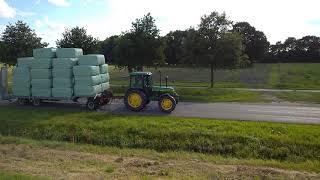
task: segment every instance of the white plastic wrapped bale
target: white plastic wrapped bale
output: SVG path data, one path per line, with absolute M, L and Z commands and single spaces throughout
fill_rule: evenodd
M 40 48 L 36 49 L 33 49 L 33 57 L 36 58 L 55 58 L 56 56 L 56 49 L 54 48 Z
M 31 68 L 36 69 L 48 69 L 52 68 L 52 58 L 34 58 L 32 61 L 32 63 Z
M 73 67 L 74 66 L 78 64 L 78 59 L 76 58 L 55 58 L 52 60 L 52 64 L 53 68 L 57 68 L 58 69 L 62 68 L 67 69 L 72 69 Z
M 75 76 L 75 84 L 82 86 L 93 86 L 98 85 L 102 83 L 101 80 L 101 79 L 100 75 L 95 75 L 97 76 L 91 76 L 85 77 L 81 76 L 77 77 L 79 76 Z
M 73 69 L 69 69 L 61 68 L 62 69 L 58 68 L 60 69 L 56 68 L 53 68 L 52 70 L 52 74 L 53 78 L 69 78 L 67 79 L 73 78 Z
M 103 91 L 105 91 L 110 89 L 110 85 L 109 82 L 105 82 L 107 83 L 103 83 L 101 84 L 102 90 Z
M 32 96 L 35 97 L 51 97 L 52 93 L 51 88 L 44 88 L 32 87 L 31 90 Z
M 52 79 L 33 79 L 32 78 L 31 83 L 32 88 L 36 88 L 43 89 L 52 88 Z
M 74 84 L 74 80 L 72 77 L 71 79 L 67 78 L 53 78 L 53 87 L 56 88 L 73 88 Z
M 30 86 L 30 70 L 27 66 L 23 66 L 21 67 L 14 67 L 13 72 L 13 82 L 12 91 L 14 96 L 29 96 L 31 95 Z
M 108 72 L 108 64 L 102 64 L 104 65 L 100 65 L 100 73 L 103 74 L 109 73 Z
M 31 69 L 31 79 L 51 79 L 52 77 L 52 69 Z
M 86 65 L 93 66 L 97 66 L 105 64 L 105 59 L 104 55 L 98 54 L 91 54 L 87 55 L 79 56 L 79 65 Z
M 21 57 L 23 58 L 18 58 L 17 61 L 17 66 L 20 67 L 26 67 L 31 68 L 33 59 L 35 58 L 32 57 Z
M 78 97 L 84 96 L 88 97 L 86 96 L 96 96 L 94 95 L 101 93 L 102 91 L 102 87 L 100 83 L 100 85 L 92 86 L 84 86 L 75 84 L 74 89 L 74 95 Z
M 83 50 L 80 48 L 59 48 L 56 50 L 56 54 L 58 58 L 75 58 L 83 55 Z
M 74 66 L 73 68 L 73 72 L 74 76 L 81 77 L 85 77 L 99 75 L 100 73 L 100 71 L 99 66 L 92 66 L 84 65 L 80 65 L 78 66 Z
M 73 96 L 73 88 L 59 88 L 61 87 L 55 88 L 56 87 L 52 88 L 52 97 L 59 98 L 72 98 Z
M 110 76 L 109 78 L 109 73 L 105 74 L 100 74 L 101 79 L 101 83 L 109 82 Z

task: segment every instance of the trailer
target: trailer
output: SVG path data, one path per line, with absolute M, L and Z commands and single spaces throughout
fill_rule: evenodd
M 0 99 L 6 99 L 12 101 L 16 100 L 21 105 L 30 103 L 35 106 L 40 106 L 42 101 L 43 102 L 49 101 L 47 102 L 65 101 L 76 102 L 85 101 L 87 109 L 92 111 L 110 103 L 115 98 L 123 98 L 124 104 L 128 110 L 135 111 L 141 111 L 148 105 L 150 101 L 158 101 L 158 105 L 160 110 L 166 113 L 171 113 L 175 108 L 179 101 L 179 96 L 176 92 L 174 88 L 168 86 L 168 77 L 165 78 L 165 87 L 161 83 L 161 71 L 160 74 L 160 86 L 153 85 L 152 74 L 151 72 L 133 72 L 129 74 L 129 85 L 124 96 L 115 97 L 111 90 L 107 90 L 92 96 L 75 96 L 71 98 L 42 97 L 34 96 L 14 96 L 8 94 L 7 70 L 4 66 L 1 70 L 1 83 L 0 87 L 1 95 Z

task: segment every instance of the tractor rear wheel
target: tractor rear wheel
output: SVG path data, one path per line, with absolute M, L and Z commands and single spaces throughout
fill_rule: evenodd
M 128 90 L 124 98 L 124 102 L 127 108 L 128 109 L 132 111 L 141 111 L 146 106 L 147 102 L 147 98 L 144 92 L 143 92 L 139 90 Z
M 176 105 L 176 100 L 170 95 L 169 94 L 161 96 L 158 103 L 159 107 L 162 111 L 166 113 L 170 113 L 175 109 Z

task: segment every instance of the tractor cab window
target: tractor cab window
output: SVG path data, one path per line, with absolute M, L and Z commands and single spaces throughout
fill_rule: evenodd
M 142 88 L 143 86 L 143 76 L 136 75 L 138 76 L 131 76 L 130 78 L 131 82 L 130 86 L 133 87 L 138 88 Z

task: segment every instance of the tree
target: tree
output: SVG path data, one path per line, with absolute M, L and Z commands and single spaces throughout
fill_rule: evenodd
M 98 48 L 98 39 L 95 38 L 90 35 L 88 35 L 86 30 L 85 28 L 76 26 L 76 27 L 70 29 L 66 29 L 62 34 L 62 39 L 56 41 L 57 47 L 60 48 L 82 48 L 85 54 L 96 53 L 99 51 Z
M 105 39 L 105 40 L 100 43 L 99 48 L 100 49 L 99 52 L 103 54 L 108 61 L 109 62 L 114 63 L 115 61 L 115 48 L 117 44 L 116 44 L 119 37 L 118 35 L 115 35 L 110 37 Z
M 262 60 L 267 55 L 270 43 L 268 41 L 264 33 L 260 31 L 258 31 L 252 26 L 247 22 L 239 22 L 235 24 L 234 23 L 232 31 L 240 33 L 243 37 L 243 43 L 245 47 L 245 52 L 249 57 L 251 61 L 255 61 Z
M 220 14 L 217 12 L 212 12 L 211 14 L 202 16 L 199 26 L 197 31 L 191 29 L 188 34 L 184 45 L 187 49 L 183 52 L 187 52 L 186 56 L 186 60 L 189 61 L 191 60 L 191 63 L 204 66 L 210 66 L 211 72 L 211 88 L 214 84 L 214 70 L 218 68 L 222 68 L 226 67 L 224 59 L 220 59 L 221 56 L 219 54 L 221 49 L 219 46 L 220 41 L 219 39 L 223 37 L 230 27 L 232 23 L 230 20 L 228 20 L 225 13 Z
M 32 56 L 32 51 L 36 48 L 40 48 L 48 46 L 48 43 L 42 43 L 41 41 L 42 39 L 36 35 L 35 31 L 30 28 L 27 24 L 22 21 L 18 21 L 14 24 L 11 24 L 7 25 L 2 35 L 0 44 L 1 60 L 5 63 L 12 65 L 16 63 L 16 58 L 21 57 Z
M 162 40 L 159 35 L 159 31 L 155 24 L 154 18 L 149 13 L 140 19 L 136 19 L 136 21 L 132 23 L 132 29 L 128 32 L 124 33 L 117 39 L 116 43 L 115 54 L 115 58 L 116 62 L 119 67 L 127 67 L 130 73 L 134 69 L 142 72 L 144 66 L 153 66 L 164 63 L 164 44 Z
M 166 62 L 169 64 L 178 64 L 182 63 L 183 59 L 183 51 L 182 44 L 185 37 L 186 39 L 187 33 L 187 31 L 183 31 L 177 30 L 178 31 L 169 32 L 164 38 L 165 44 L 166 44 L 164 52 L 165 54 Z

